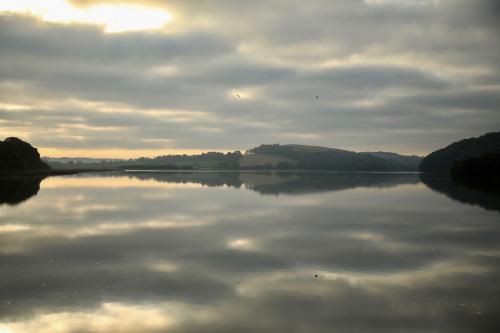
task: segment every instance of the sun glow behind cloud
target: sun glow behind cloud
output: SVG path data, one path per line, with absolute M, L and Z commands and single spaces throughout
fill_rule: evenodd
M 102 26 L 105 32 L 110 33 L 116 33 L 130 31 L 153 30 L 162 28 L 168 22 L 172 19 L 172 15 L 166 11 L 143 6 L 123 4 L 101 4 L 83 8 L 76 7 L 63 0 L 46 0 L 42 1 L 32 0 L 11 0 L 0 2 L 0 11 L 31 15 L 39 18 L 43 21 L 68 24 L 73 23 L 90 24 Z

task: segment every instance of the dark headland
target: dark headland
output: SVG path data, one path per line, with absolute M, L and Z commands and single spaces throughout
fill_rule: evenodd
M 38 150 L 28 143 L 16 137 L 10 137 L 0 142 L 0 177 L 9 177 L 32 176 L 41 177 L 53 175 L 64 175 L 92 171 L 96 171 L 82 168 L 59 170 L 53 169 L 41 159 Z
M 455 142 L 426 156 L 420 164 L 419 169 L 422 173 L 422 180 L 431 187 L 438 183 L 430 177 L 434 175 L 443 175 L 452 179 L 454 183 L 470 188 L 489 192 L 500 193 L 500 132 L 491 132 L 478 137 L 469 138 Z
M 500 151 L 500 132 L 490 132 L 478 137 L 475 137 L 461 140 L 453 143 L 441 149 L 435 151 L 426 156 L 421 162 L 419 168 L 420 172 L 433 173 L 449 173 L 455 164 L 466 160 L 480 157 L 482 155 L 495 152 Z

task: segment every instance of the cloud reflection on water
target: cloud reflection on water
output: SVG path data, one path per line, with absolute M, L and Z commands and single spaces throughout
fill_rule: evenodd
M 421 185 L 416 175 L 304 175 L 288 175 L 289 183 L 273 175 L 258 174 L 250 184 L 251 174 L 239 186 L 234 175 L 217 174 L 224 181 L 187 179 L 185 175 L 143 179 L 136 176 L 103 177 L 87 176 L 50 178 L 42 182 L 42 189 L 37 196 L 17 206 L 0 206 L 0 265 L 2 272 L 0 283 L 0 328 L 10 332 L 141 332 L 194 332 L 199 331 L 240 332 L 284 331 L 345 332 L 375 331 L 384 332 L 496 332 L 500 326 L 498 315 L 500 304 L 493 295 L 500 293 L 500 255 L 498 213 L 455 202 Z M 260 195 L 256 193 L 293 195 Z

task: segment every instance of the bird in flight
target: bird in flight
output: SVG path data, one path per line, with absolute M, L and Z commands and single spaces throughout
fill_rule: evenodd
M 241 98 L 239 94 L 237 94 L 235 95 L 239 98 Z

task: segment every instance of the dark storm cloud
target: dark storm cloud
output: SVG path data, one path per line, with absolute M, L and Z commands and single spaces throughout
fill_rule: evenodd
M 113 116 L 105 112 L 106 105 L 81 107 L 78 116 L 70 115 L 69 123 L 97 127 L 119 127 L 118 132 L 96 133 L 90 129 L 80 130 L 78 139 L 66 140 L 66 146 L 84 142 L 88 148 L 178 148 L 227 149 L 248 148 L 264 142 L 299 142 L 355 149 L 380 149 L 424 153 L 464 137 L 480 134 L 500 127 L 500 114 L 498 110 L 500 46 L 498 39 L 498 4 L 493 0 L 471 1 L 430 1 L 338 1 L 278 2 L 258 1 L 251 4 L 232 1 L 147 1 L 149 5 L 173 10 L 179 19 L 172 21 L 172 31 L 105 34 L 99 28 L 86 25 L 44 23 L 24 16 L 4 15 L 0 16 L 1 98 L 5 104 L 32 105 L 26 117 L 19 115 L 16 124 L 25 130 L 35 145 L 56 147 L 61 141 L 57 136 L 41 138 L 36 131 L 58 127 L 48 121 L 35 122 L 30 120 L 51 117 L 38 110 L 41 103 L 49 103 L 51 111 L 63 117 L 68 107 L 56 104 L 73 98 L 82 101 L 127 104 L 129 113 Z M 189 124 L 180 124 L 172 118 L 146 112 L 151 108 L 181 110 L 192 113 Z M 168 140 L 169 144 L 148 144 L 144 139 Z M 98 1 L 73 1 L 76 5 L 87 6 Z M 116 135 L 127 136 L 130 140 L 115 140 Z M 195 112 L 203 112 L 206 117 L 198 117 Z

